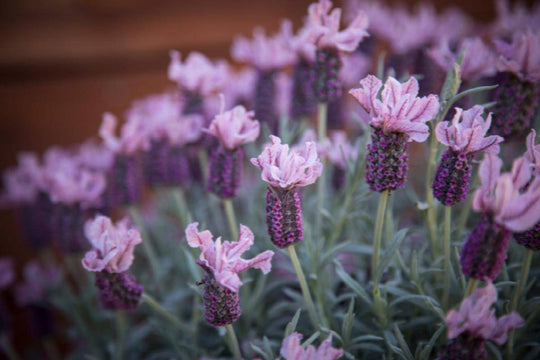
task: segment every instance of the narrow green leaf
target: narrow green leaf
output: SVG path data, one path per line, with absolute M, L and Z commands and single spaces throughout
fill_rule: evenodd
M 394 324 L 394 333 L 400 346 L 401 350 L 402 350 L 404 355 L 407 360 L 414 360 L 414 357 L 407 344 L 404 338 L 402 333 L 397 324 Z
M 393 256 L 398 249 L 408 230 L 407 228 L 402 229 L 395 234 L 389 246 L 382 255 L 377 268 L 375 275 L 375 279 L 379 280 L 384 271 L 390 262 Z
M 292 334 L 296 329 L 296 327 L 298 323 L 301 312 L 301 309 L 298 309 L 295 314 L 291 321 L 288 323 L 285 329 L 285 333 L 284 338 L 285 338 Z
M 423 349 L 421 354 L 421 358 L 425 360 L 428 360 L 432 357 L 430 357 L 432 350 L 435 345 L 435 344 L 442 333 L 445 329 L 445 326 L 440 326 L 439 328 L 434 334 L 431 338 L 428 344 Z
M 365 302 L 372 307 L 372 302 L 367 292 L 363 289 L 361 285 L 346 273 L 341 264 L 337 260 L 333 262 L 336 264 L 336 273 L 347 286 L 352 290 Z
M 354 316 L 355 318 L 354 309 L 355 302 L 353 296 L 349 302 L 349 306 L 347 312 L 344 317 L 343 319 L 341 333 L 342 333 L 342 337 L 344 341 L 344 345 L 348 345 L 350 338 L 351 333 L 354 322 Z

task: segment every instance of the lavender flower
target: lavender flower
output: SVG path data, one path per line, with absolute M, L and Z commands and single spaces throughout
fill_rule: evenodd
M 302 348 L 301 341 L 303 337 L 301 334 L 294 332 L 282 341 L 283 343 L 279 354 L 286 360 L 308 360 L 312 359 L 323 360 L 336 360 L 343 356 L 343 350 L 332 348 L 332 335 L 330 334 L 321 344 L 318 349 L 312 345 L 308 345 L 307 348 Z
M 257 158 L 252 158 L 251 162 L 262 171 L 261 176 L 263 180 L 269 183 L 266 196 L 267 203 L 266 210 L 266 220 L 271 241 L 280 248 L 284 248 L 303 239 L 303 232 L 302 211 L 297 188 L 313 184 L 322 172 L 322 165 L 318 158 L 316 146 L 314 142 L 305 142 L 302 150 L 289 152 L 289 145 L 281 145 L 281 138 L 270 136 L 272 144 L 266 147 Z
M 501 81 L 494 94 L 496 105 L 494 109 L 494 117 L 493 132 L 502 136 L 507 140 L 514 138 L 519 139 L 525 137 L 531 127 L 535 115 L 538 109 L 540 91 L 538 85 L 540 78 L 540 31 L 534 34 L 530 30 L 525 33 L 515 33 L 511 44 L 496 40 L 495 45 L 500 56 L 497 66 L 501 74 Z
M 241 181 L 243 153 L 242 145 L 256 140 L 259 135 L 260 129 L 259 121 L 253 119 L 254 113 L 251 111 L 247 111 L 243 106 L 239 105 L 228 111 L 224 112 L 224 99 L 222 96 L 222 104 L 221 113 L 215 117 L 210 126 L 206 131 L 217 138 L 220 141 L 216 148 L 211 152 L 210 163 L 210 169 L 208 183 L 208 190 L 223 198 L 230 198 L 235 196 Z
M 328 138 L 325 139 L 322 144 L 319 145 L 319 155 L 324 158 L 326 158 L 334 167 L 334 172 L 332 178 L 332 183 L 335 189 L 340 189 L 345 183 L 345 176 L 347 168 L 347 163 L 351 161 L 355 162 L 357 155 L 357 146 L 355 146 L 348 141 L 346 133 L 343 131 L 333 131 Z
M 485 136 L 491 124 L 491 112 L 484 121 L 482 114 L 484 110 L 482 106 L 477 105 L 470 109 L 465 111 L 457 107 L 451 126 L 449 121 L 440 122 L 436 128 L 436 134 L 438 141 L 450 148 L 443 155 L 437 169 L 432 187 L 436 198 L 446 206 L 451 206 L 463 201 L 467 198 L 472 169 L 471 162 L 475 153 L 484 151 L 496 155 L 499 151 L 499 143 L 504 140 L 499 136 Z
M 411 141 L 424 142 L 429 135 L 429 128 L 425 123 L 434 118 L 439 108 L 438 98 L 435 94 L 424 97 L 417 97 L 419 87 L 417 80 L 411 77 L 407 82 L 400 84 L 396 79 L 389 77 L 381 93 L 381 100 L 377 99 L 378 93 L 382 86 L 382 82 L 372 74 L 360 81 L 360 88 L 350 90 L 350 94 L 355 97 L 371 118 L 370 124 L 374 130 L 371 143 L 367 146 L 368 153 L 366 163 L 366 180 L 370 186 L 371 191 L 395 190 L 404 186 L 408 168 L 407 143 Z
M 127 272 L 133 261 L 133 252 L 136 245 L 142 242 L 139 232 L 135 229 L 128 227 L 128 219 L 126 218 L 114 225 L 108 217 L 98 216 L 85 224 L 85 235 L 94 248 L 86 253 L 82 261 L 82 266 L 89 271 L 96 272 L 95 284 L 99 292 L 100 300 L 104 307 L 112 310 L 117 309 L 134 310 L 143 291 L 143 287 L 137 283 L 135 277 Z
M 204 306 L 206 310 L 205 317 L 208 323 L 214 326 L 224 326 L 237 320 L 241 313 L 238 295 L 239 289 L 242 283 L 238 274 L 252 267 L 259 269 L 266 275 L 271 269 L 271 262 L 274 252 L 268 250 L 261 253 L 248 261 L 239 257 L 253 245 L 254 236 L 250 229 L 244 225 L 240 225 L 240 234 L 237 242 L 222 241 L 220 236 L 213 242 L 213 236 L 209 230 L 198 232 L 198 222 L 189 225 L 185 230 L 188 246 L 200 248 L 201 254 L 197 263 L 208 273 L 199 284 L 204 286 L 203 291 Z
M 485 287 L 477 290 L 470 296 L 464 299 L 458 310 L 452 310 L 447 314 L 446 319 L 448 327 L 448 339 L 452 341 L 442 348 L 444 349 L 438 354 L 438 359 L 443 360 L 460 359 L 467 360 L 486 359 L 486 352 L 484 346 L 484 341 L 493 341 L 500 345 L 506 341 L 508 332 L 516 328 L 524 325 L 524 321 L 518 313 L 514 312 L 497 319 L 491 307 L 497 300 L 497 291 L 494 285 L 488 281 Z

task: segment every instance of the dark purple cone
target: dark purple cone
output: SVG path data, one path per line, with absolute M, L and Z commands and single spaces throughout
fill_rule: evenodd
M 183 115 L 198 114 L 203 114 L 204 110 L 203 97 L 199 93 L 193 92 L 185 89 L 182 91 L 183 101 Z
M 292 118 L 298 118 L 304 116 L 308 116 L 314 113 L 317 107 L 317 102 L 314 96 L 313 89 L 313 78 L 312 74 L 314 65 L 310 62 L 302 58 L 295 66 L 293 74 L 293 86 L 292 93 L 291 114 Z
M 345 99 L 342 97 L 338 97 L 338 98 L 328 103 L 328 111 L 327 120 L 329 129 L 344 129 L 347 122 L 345 111 Z
M 494 280 L 497 276 L 506 258 L 510 232 L 502 226 L 495 223 L 491 215 L 484 214 L 476 225 L 472 230 L 466 241 L 461 252 L 460 263 L 464 274 L 470 277 L 481 280 Z
M 329 47 L 328 47 L 317 50 L 313 77 L 314 75 L 314 93 L 315 97 L 318 102 L 327 103 L 336 99 L 341 96 L 342 90 L 341 83 L 339 79 L 339 72 L 342 66 L 342 62 L 337 48 Z
M 340 168 L 334 167 L 334 168 L 331 181 L 332 185 L 335 190 L 339 190 L 343 188 L 345 186 L 346 180 L 346 171 Z
M 485 349 L 484 340 L 479 338 L 473 337 L 466 332 L 453 339 L 447 344 L 443 346 L 437 357 L 438 360 L 485 360 L 487 356 L 487 353 Z
M 51 223 L 51 210 L 53 206 L 48 196 L 44 193 L 39 193 L 34 202 L 31 204 L 24 205 L 17 209 L 17 216 L 22 229 L 23 235 L 28 244 L 33 248 L 37 250 L 47 246 L 50 239 L 51 233 L 50 227 Z
M 276 95 L 275 76 L 276 73 L 273 69 L 268 71 L 259 71 L 255 91 L 254 108 L 255 116 L 259 121 L 267 123 L 272 132 L 276 135 L 278 127 L 278 116 L 276 111 L 275 102 Z
M 437 168 L 432 186 L 434 197 L 446 206 L 452 206 L 465 200 L 468 194 L 472 169 L 471 162 L 473 158 L 474 154 L 456 153 L 452 149 L 448 149 L 442 156 L 441 160 Z
M 184 184 L 189 178 L 189 164 L 184 149 L 172 146 L 165 140 L 160 141 L 153 141 L 149 150 L 145 155 L 145 176 L 147 183 L 151 186 L 176 186 Z
M 518 244 L 522 245 L 532 250 L 536 251 L 540 251 L 540 221 L 534 227 L 524 232 L 518 233 L 514 233 L 514 238 Z
M 494 92 L 494 100 L 498 103 L 494 106 L 493 115 L 493 119 L 490 130 L 491 133 L 504 137 L 506 141 L 513 139 L 524 139 L 531 129 L 533 120 L 537 111 L 539 103 L 540 89 L 536 84 L 520 80 L 516 75 L 509 73 L 503 73 L 499 78 L 499 86 Z
M 142 188 L 143 184 L 142 179 L 142 171 L 139 158 L 135 155 L 125 155 L 117 154 L 114 160 L 113 166 L 109 175 L 108 183 L 110 194 L 112 204 L 119 205 L 124 205 L 137 203 L 140 199 L 142 195 Z
M 380 192 L 387 190 L 393 190 L 404 187 L 408 169 L 409 156 L 406 151 L 409 145 L 407 142 L 407 135 L 402 133 L 393 133 L 385 134 L 382 129 L 374 128 L 371 137 L 371 144 L 367 144 L 366 167 L 365 178 L 370 187 L 370 190 Z
M 137 307 L 140 298 L 143 292 L 143 286 L 137 283 L 135 276 L 126 272 L 120 273 L 110 273 L 104 270 L 100 272 L 95 272 L 95 285 L 98 290 L 100 302 L 104 308 L 111 310 L 133 310 Z
M 240 302 L 238 294 L 225 287 L 220 286 L 215 280 L 214 275 L 209 272 L 198 285 L 203 285 L 203 303 L 205 310 L 205 318 L 208 323 L 216 327 L 230 324 L 236 321 L 239 317 L 241 315 Z
M 303 240 L 303 229 L 302 212 L 300 198 L 297 189 L 285 189 L 274 187 L 267 188 L 266 203 L 266 221 L 271 241 L 279 248 L 283 248 Z
M 209 168 L 208 190 L 213 193 L 223 198 L 231 198 L 235 196 L 241 182 L 243 165 L 243 149 L 240 147 L 231 151 L 227 149 L 220 144 L 211 151 L 209 164 L 210 170 Z
M 89 244 L 83 233 L 84 222 L 88 219 L 88 212 L 83 210 L 78 204 L 72 205 L 54 204 L 51 213 L 51 232 L 52 240 L 62 252 L 69 253 L 76 253 L 89 249 Z

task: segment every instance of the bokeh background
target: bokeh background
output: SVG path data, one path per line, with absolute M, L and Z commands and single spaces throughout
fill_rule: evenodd
M 96 134 L 104 111 L 122 114 L 133 100 L 175 86 L 167 78 L 166 72 L 170 49 L 179 49 L 184 55 L 193 50 L 200 51 L 211 57 L 229 57 L 229 47 L 235 34 L 249 35 L 255 26 L 262 26 L 270 31 L 278 30 L 280 19 L 287 17 L 293 20 L 295 28 L 299 26 L 311 0 L 198 0 L 194 1 L 150 0 L 0 0 L 0 171 L 16 164 L 16 153 L 23 150 L 42 152 L 51 145 L 68 145 L 80 142 Z M 18 270 L 32 254 L 21 239 L 12 212 L 0 210 L 0 256 L 14 256 Z M 452 5 L 461 8 L 479 21 L 489 21 L 495 16 L 493 1 L 446 0 L 433 2 L 439 10 Z M 24 330 L 20 330 L 18 342 L 24 341 Z M 419 1 L 405 1 L 410 7 Z

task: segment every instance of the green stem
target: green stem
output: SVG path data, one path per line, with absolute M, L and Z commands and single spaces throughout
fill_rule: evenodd
M 301 290 L 303 294 L 311 321 L 315 329 L 319 329 L 317 313 L 316 314 L 315 308 L 309 289 L 307 282 L 298 258 L 293 244 L 287 247 L 292 263 L 297 274 L 298 279 L 300 284 Z
M 228 338 L 229 338 L 229 345 L 233 354 L 235 360 L 242 360 L 242 356 L 240 350 L 240 349 L 236 335 L 233 327 L 232 324 L 227 324 L 225 326 Z
M 177 328 L 185 332 L 189 333 L 193 330 L 190 327 L 184 324 L 176 317 L 170 312 L 164 308 L 152 297 L 146 293 L 142 293 L 141 300 L 147 303 L 153 310 L 164 318 Z
M 510 312 L 516 311 L 518 306 L 520 296 L 521 296 L 525 288 L 527 282 L 531 264 L 532 262 L 533 250 L 527 249 L 525 253 L 522 265 L 521 276 L 519 283 L 515 290 L 511 303 Z M 507 350 L 508 358 L 513 358 L 513 350 L 515 330 L 512 330 L 509 335 L 507 346 Z
M 447 307 L 449 299 L 450 279 L 450 243 L 451 221 L 451 206 L 445 206 L 444 229 L 444 279 L 443 302 L 444 306 Z
M 185 197 L 183 190 L 179 187 L 174 187 L 170 189 L 175 203 L 176 210 L 181 221 L 183 226 L 187 226 L 190 220 L 189 210 L 187 209 Z
M 202 172 L 203 180 L 202 179 L 203 185 L 205 185 L 208 178 L 209 166 L 209 162 L 208 155 L 205 148 L 201 148 L 198 152 L 198 156 L 200 167 Z
M 328 107 L 327 103 L 319 103 L 318 108 L 318 141 L 321 142 L 326 138 L 327 122 L 327 111 Z
M 325 188 L 325 175 L 324 168 L 320 177 L 317 182 L 317 210 L 315 220 L 316 231 L 316 236 L 319 236 L 319 240 L 323 241 L 322 240 L 322 210 L 324 206 Z M 318 139 L 319 143 L 322 143 L 326 137 L 327 119 L 327 103 L 319 103 L 318 108 Z
M 465 297 L 472 295 L 478 284 L 479 280 L 474 278 L 470 278 L 469 281 L 466 292 Z
M 232 199 L 223 198 L 222 200 L 223 202 L 226 215 L 230 230 L 231 236 L 232 236 L 231 241 L 236 241 L 238 238 L 238 225 L 237 225 L 235 213 L 232 201 Z
M 371 273 L 374 278 L 374 292 L 378 292 L 378 286 L 379 280 L 376 275 L 380 254 L 382 232 L 384 221 L 386 209 L 386 205 L 388 200 L 389 191 L 386 190 L 380 193 L 377 215 L 374 233 L 373 252 L 372 262 Z
M 159 279 L 159 269 L 157 257 L 154 249 L 150 241 L 149 235 L 145 228 L 144 223 L 140 214 L 138 210 L 135 206 L 129 206 L 128 211 L 139 231 L 141 235 L 142 239 L 142 243 L 144 248 L 154 276 L 157 284 L 160 284 Z
M 126 325 L 125 313 L 121 310 L 117 310 L 116 313 L 117 340 L 116 353 L 116 359 L 120 360 L 124 359 L 124 339 L 125 335 Z
M 437 211 L 432 190 L 431 187 L 433 178 L 438 145 L 436 137 L 432 134 L 430 140 L 430 144 L 428 165 L 426 173 L 426 189 L 427 215 L 430 245 L 433 257 L 437 258 L 438 248 L 436 242 L 436 237 L 437 226 L 436 222 L 437 216 Z M 431 126 L 432 131 L 435 126 Z

